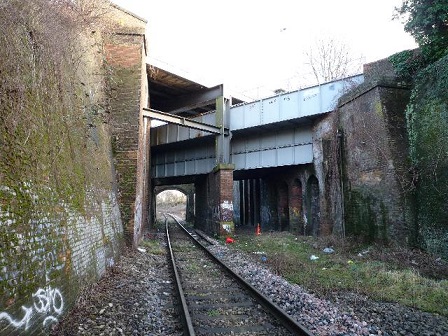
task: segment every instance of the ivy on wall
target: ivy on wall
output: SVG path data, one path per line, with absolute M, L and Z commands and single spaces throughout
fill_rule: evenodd
M 420 47 L 423 57 L 428 63 L 432 63 L 447 55 L 448 51 L 448 2 L 445 0 L 403 0 L 401 5 L 396 10 L 396 18 L 400 18 L 404 20 L 404 30 L 412 35 Z
M 413 165 L 418 177 L 415 193 L 417 205 L 417 221 L 419 229 L 421 247 L 433 252 L 439 253 L 448 258 L 448 163 L 448 56 L 447 56 L 432 64 L 420 72 L 416 79 L 410 102 L 407 109 L 407 119 L 410 144 L 410 152 Z
M 420 51 L 421 50 L 416 49 L 414 50 L 405 50 L 394 54 L 388 57 L 388 59 L 392 64 L 395 72 L 399 80 L 403 80 L 405 81 L 412 82 L 417 74 L 428 65 Z

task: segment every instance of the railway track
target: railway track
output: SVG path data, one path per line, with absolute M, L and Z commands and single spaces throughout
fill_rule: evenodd
M 309 331 L 295 321 L 263 295 L 224 265 L 205 248 L 211 243 L 203 237 L 186 229 L 174 216 L 166 217 L 166 228 L 167 244 L 176 281 L 185 335 L 304 335 L 308 336 L 312 335 Z

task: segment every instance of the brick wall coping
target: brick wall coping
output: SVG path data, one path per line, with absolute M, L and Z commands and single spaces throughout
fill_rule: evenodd
M 145 23 L 145 24 L 149 22 L 145 19 L 123 8 L 118 5 L 111 3 L 112 7 L 113 7 L 135 18 Z
M 340 97 L 338 101 L 337 108 L 340 108 L 377 87 L 391 88 L 404 89 L 411 89 L 412 85 L 407 82 L 398 80 L 394 77 L 388 77 L 384 77 L 378 78 L 374 80 L 368 81 L 361 84 L 352 90 Z

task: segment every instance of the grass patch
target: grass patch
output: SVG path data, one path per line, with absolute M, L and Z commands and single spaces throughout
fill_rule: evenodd
M 215 317 L 220 315 L 220 312 L 218 310 L 214 309 L 215 310 L 211 310 L 207 312 L 207 315 L 211 317 Z
M 186 269 L 187 270 L 193 273 L 197 273 L 200 272 L 202 267 L 197 263 L 193 262 L 195 261 L 191 261 L 187 264 Z
M 165 254 L 165 250 L 160 244 L 159 240 L 145 239 L 141 242 L 140 246 L 146 249 L 147 253 L 157 255 L 161 255 Z
M 333 238 L 317 238 L 298 236 L 282 232 L 283 233 L 263 234 L 259 236 L 245 235 L 237 236 L 236 242 L 231 247 L 251 254 L 252 257 L 262 262 L 262 255 L 266 257 L 265 263 L 275 273 L 284 277 L 290 282 L 295 283 L 320 296 L 325 296 L 338 291 L 347 291 L 366 295 L 375 300 L 394 302 L 420 309 L 426 311 L 448 316 L 448 281 L 447 277 L 436 279 L 429 278 L 421 275 L 417 267 L 408 267 L 406 263 L 400 264 L 399 260 L 383 260 L 374 252 L 375 247 L 369 247 L 369 252 L 365 252 L 367 246 L 351 245 Z M 322 252 L 323 248 L 330 245 L 334 247 L 336 253 L 328 254 Z M 388 249 L 382 248 L 381 255 L 387 254 Z M 310 260 L 311 254 L 319 258 L 315 260 Z

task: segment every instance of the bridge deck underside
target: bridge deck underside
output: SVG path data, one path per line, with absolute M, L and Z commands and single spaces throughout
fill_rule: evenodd
M 243 132 L 234 136 L 231 143 L 230 162 L 235 165 L 235 171 L 243 170 L 305 164 L 313 161 L 312 140 L 312 132 L 310 127 L 302 126 L 289 129 L 278 129 L 262 133 L 258 132 L 247 135 Z M 215 145 L 212 137 L 200 139 L 203 141 L 185 141 L 177 143 L 177 145 L 161 146 L 156 147 L 152 154 L 152 178 L 161 178 L 179 176 L 205 174 L 211 172 L 216 165 Z

